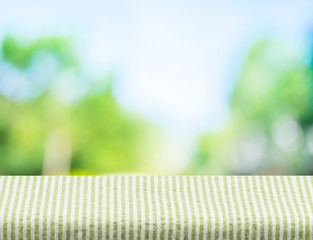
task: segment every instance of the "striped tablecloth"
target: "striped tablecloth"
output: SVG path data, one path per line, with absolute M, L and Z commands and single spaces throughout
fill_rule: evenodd
M 1 176 L 0 181 L 0 239 L 179 239 L 312 239 L 313 233 L 313 177 L 235 177 L 161 176 L 79 176 L 19 177 Z

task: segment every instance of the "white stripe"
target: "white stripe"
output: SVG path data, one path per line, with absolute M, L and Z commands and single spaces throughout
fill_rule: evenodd
M 117 239 L 119 240 L 121 239 L 122 231 L 122 204 L 121 187 L 121 178 L 120 174 L 117 178 L 117 208 L 118 212 L 117 221 Z
M 207 202 L 209 206 L 211 217 L 211 239 L 215 239 L 215 227 L 216 223 L 215 214 L 212 202 L 213 202 L 212 200 L 211 193 L 211 189 L 210 189 L 208 184 L 209 180 L 207 176 L 205 176 L 204 179 L 205 189 L 207 200 Z
M 71 222 L 70 235 L 70 239 L 73 240 L 74 240 L 75 236 L 75 215 L 76 203 L 77 185 L 77 181 L 78 177 L 76 176 L 74 176 L 73 179 L 73 183 L 72 190 L 73 188 L 72 194 L 71 213 L 71 217 L 70 224 Z
M 98 222 L 99 212 L 98 214 L 99 208 L 99 182 L 100 178 L 101 177 L 97 176 L 95 178 L 95 195 L 94 202 L 95 200 L 94 207 L 94 239 L 98 239 Z
M 42 195 L 40 208 L 39 219 L 39 238 L 40 240 L 43 239 L 43 228 L 44 220 L 43 218 L 45 210 L 45 204 L 47 192 L 48 183 L 49 177 L 42 177 L 44 178 L 43 189 L 41 193 Z
M 3 185 L 5 177 L 4 176 L 0 176 L 0 196 L 2 194 L 3 190 Z M 2 224 L 1 218 L 0 220 L 0 224 Z
M 295 225 L 295 238 L 298 239 L 299 237 L 299 219 L 296 207 L 295 206 L 294 200 L 291 193 L 288 178 L 289 177 L 285 176 L 283 177 L 286 187 L 286 189 L 290 205 L 291 205 L 291 209 L 292 209 L 295 220 L 296 221 L 292 223 Z
M 176 209 L 174 199 L 173 185 L 173 181 L 172 176 L 169 176 L 168 180 L 169 188 L 169 193 L 170 203 L 172 211 L 173 226 L 172 233 L 172 238 L 173 240 L 176 239 L 176 227 L 177 223 L 176 214 Z
M 211 180 L 213 192 L 214 197 L 218 213 L 219 217 L 219 233 L 218 238 L 219 240 L 223 239 L 223 217 L 222 210 L 220 205 L 220 201 L 218 197 L 217 186 L 216 187 L 215 177 L 213 176 L 211 176 Z
M 26 199 L 25 207 L 23 217 L 23 239 L 27 239 L 27 233 L 28 225 L 27 227 L 28 213 L 30 205 L 30 201 L 32 190 L 33 183 L 34 181 L 34 177 L 32 176 L 29 177 L 28 189 Z
M 19 183 L 20 177 L 16 176 L 14 178 L 14 183 L 11 198 L 9 201 L 10 202 L 8 210 L 7 221 L 7 239 L 11 239 L 11 228 L 12 220 L 11 222 L 12 216 L 13 206 L 17 206 L 15 204 L 15 200 L 17 192 L 17 188 Z M 19 200 L 22 198 L 18 198 Z M 23 178 L 22 181 L 24 180 Z M 21 188 L 20 189 L 21 191 Z
M 272 202 L 269 191 L 267 183 L 267 178 L 264 176 L 262 176 L 263 183 L 265 195 L 267 200 L 267 203 L 269 207 L 269 211 L 272 219 L 271 229 L 272 227 L 272 239 L 276 239 L 276 218 L 275 213 Z M 283 223 L 283 220 L 281 215 L 279 215 L 279 218 L 282 223 Z
M 276 205 L 275 209 L 277 209 L 280 221 L 280 239 L 282 240 L 284 237 L 284 218 L 282 212 L 282 207 L 279 202 L 278 196 L 279 196 L 277 191 L 276 190 L 275 184 L 273 176 L 270 176 L 271 187 L 274 199 Z
M 80 240 L 82 239 L 83 221 L 83 217 L 84 199 L 84 186 L 85 176 L 81 176 L 80 179 L 80 190 L 79 201 L 78 218 L 78 239 Z
M 129 194 L 129 176 L 125 176 L 125 240 L 129 240 L 129 233 L 130 217 L 130 211 Z
M 102 239 L 106 239 L 106 213 L 107 215 L 106 209 L 107 193 L 106 194 L 107 184 L 107 176 L 105 176 L 103 177 L 102 194 Z
M 52 204 L 54 199 L 54 195 L 55 181 L 56 177 L 54 176 L 52 176 L 52 180 L 50 186 L 50 190 L 48 206 L 47 211 L 47 239 L 50 239 L 51 235 L 51 224 L 52 208 Z
M 262 193 L 260 181 L 259 176 L 255 176 L 257 192 L 258 192 L 258 196 L 261 204 L 262 213 L 264 218 L 263 227 L 264 225 L 264 239 L 267 240 L 268 238 L 268 225 L 269 225 L 268 221 L 268 217 L 267 212 L 265 207 L 264 198 Z M 271 224 L 273 224 L 273 226 L 275 226 L 275 222 Z
M 149 239 L 152 240 L 153 238 L 153 210 L 151 194 L 151 177 L 149 176 L 147 176 L 147 197 L 149 213 Z
M 236 176 L 234 176 L 235 187 L 236 193 L 236 198 L 238 203 L 239 209 L 240 218 L 241 226 L 241 238 L 239 239 L 244 240 L 245 238 L 245 228 L 246 230 L 245 224 L 245 220 L 243 208 L 243 204 L 241 198 L 241 196 L 239 186 L 238 177 Z M 250 217 L 251 216 L 248 215 L 249 219 L 249 221 L 252 221 Z M 245 206 L 249 207 L 249 205 L 244 204 Z M 250 210 L 248 210 L 248 213 L 249 214 Z M 245 202 L 245 199 L 244 200 Z
M 138 219 L 137 212 L 137 205 L 136 188 L 136 176 L 133 176 L 132 179 L 132 193 L 133 209 L 133 239 L 136 240 L 137 240 L 138 231 L 137 227 L 138 229 L 137 223 L 138 225 L 137 217 Z
M 291 218 L 287 202 L 286 201 L 286 196 L 285 196 L 280 177 L 276 177 L 278 185 L 279 191 L 280 189 L 280 194 L 279 196 L 281 199 L 286 212 L 288 225 L 287 228 L 287 239 L 290 240 L 291 238 Z M 272 175 L 271 178 L 273 179 Z
M 58 183 L 56 201 L 55 212 L 54 229 L 54 237 L 56 240 L 58 239 L 59 227 L 60 203 L 62 194 L 62 190 L 63 176 L 59 176 L 58 179 Z
M 292 176 L 291 179 L 294 190 L 295 196 L 300 209 L 301 217 L 303 224 L 303 239 L 305 239 L 306 231 L 306 217 L 304 211 L 304 210 L 300 196 L 300 193 L 298 187 L 298 183 L 296 177 Z
M 245 177 L 242 176 L 241 178 L 242 188 L 244 199 L 244 204 L 247 209 L 247 212 L 249 220 L 249 232 L 248 239 L 251 240 L 253 236 L 252 226 L 253 222 L 252 218 L 252 214 L 249 200 L 248 199 L 247 191 L 246 186 Z
M 177 197 L 178 205 L 180 216 L 180 238 L 178 239 L 183 240 L 184 238 L 184 215 L 183 204 L 180 189 L 180 180 L 179 176 L 176 176 L 176 187 Z
M 161 176 L 161 181 L 162 195 L 162 199 L 164 207 L 164 240 L 166 240 L 168 239 L 169 223 L 168 205 L 167 200 L 165 181 L 165 176 Z
M 69 192 L 70 182 L 72 178 L 69 176 L 67 176 L 66 179 L 65 193 L 64 198 L 63 214 L 63 240 L 66 240 L 67 238 L 67 216 L 68 206 Z
M 309 200 L 305 185 L 304 178 L 303 176 L 300 176 L 301 187 L 303 194 L 305 205 L 306 203 L 307 212 L 309 216 L 309 222 L 310 220 L 309 227 L 309 232 L 310 230 L 309 234 L 310 240 L 312 240 L 313 238 L 312 230 L 313 226 L 313 218 L 312 211 Z
M 236 197 L 238 203 L 239 209 L 240 218 L 241 226 L 241 238 L 239 239 L 244 240 L 245 238 L 245 220 L 243 208 L 243 203 L 242 203 L 240 191 L 239 186 L 238 177 L 236 176 L 234 176 L 235 187 L 235 191 Z M 236 226 L 238 225 L 236 224 L 235 224 Z
M 139 181 L 140 193 L 139 191 L 140 196 L 141 212 L 141 239 L 145 239 L 145 207 L 143 187 L 143 176 L 141 176 L 139 177 Z
M 19 234 L 19 230 L 20 230 L 19 226 L 20 218 L 22 203 L 24 199 L 24 193 L 26 181 L 26 176 L 23 176 L 22 179 L 22 183 L 20 187 L 21 187 L 18 197 L 19 199 L 16 210 L 15 223 L 15 239 L 18 240 L 20 239 Z
M 197 201 L 197 196 L 195 190 L 195 188 L 194 177 L 192 176 L 189 177 L 190 181 L 190 187 L 191 193 L 193 204 L 195 215 L 196 220 L 195 231 L 195 239 L 199 239 L 200 231 L 200 216 L 199 209 Z
M 113 240 L 114 238 L 114 227 L 115 219 L 114 215 L 115 211 L 114 200 L 115 202 L 114 195 L 114 176 L 110 176 L 110 234 L 110 240 Z
M 7 202 L 9 192 L 12 178 L 11 176 L 8 176 L 7 179 L 6 187 L 3 200 L 2 202 L 0 216 L 0 239 L 2 240 L 3 238 L 3 233 L 4 231 L 3 229 L 4 225 L 3 227 L 4 221 L 4 215 L 5 209 Z
M 224 181 L 224 177 L 220 176 L 218 178 L 219 182 L 219 184 L 222 200 L 223 205 L 223 209 L 225 209 L 226 219 L 227 226 L 226 227 L 226 239 L 228 240 L 229 238 L 230 231 L 229 230 L 229 221 L 230 223 L 229 216 L 229 211 L 226 199 L 225 192 Z
M 207 239 L 208 227 L 208 217 L 207 212 L 206 205 L 204 201 L 204 197 L 202 188 L 202 184 L 201 177 L 199 176 L 197 176 L 197 180 L 198 188 L 199 197 L 201 208 L 201 210 L 203 218 L 203 239 Z
M 5 177 L 4 176 L 0 176 L 0 194 L 2 194 L 3 188 L 3 184 Z
M 312 177 L 311 176 L 307 176 L 306 178 L 308 183 L 309 193 L 309 194 L 311 198 L 311 202 L 313 202 L 313 190 L 312 181 L 311 183 Z
M 236 225 L 237 219 L 236 209 L 235 207 L 233 195 L 232 190 L 232 184 L 230 176 L 228 176 L 226 177 L 228 188 L 228 192 L 229 200 L 231 207 L 231 211 L 233 219 L 233 238 L 231 239 L 237 239 L 237 223 Z
M 157 226 L 157 231 L 156 238 L 157 240 L 160 239 L 161 223 L 161 213 L 159 197 L 158 182 L 158 178 L 156 175 L 154 178 L 154 191 L 156 207 Z
M 256 198 L 254 188 L 253 179 L 252 181 L 252 176 L 248 176 L 248 180 L 250 189 L 251 197 L 255 212 L 256 220 L 255 219 L 256 225 L 256 239 L 260 239 L 260 215 Z
M 36 213 L 38 201 L 39 195 L 39 193 L 41 182 L 42 177 L 37 177 L 36 185 L 35 190 L 35 192 L 33 200 L 33 204 L 31 216 L 31 239 L 34 240 L 35 238 L 35 230 L 36 224 L 35 226 Z
M 86 236 L 86 240 L 89 240 L 90 238 L 90 229 L 91 211 L 91 200 L 92 196 L 91 195 L 92 181 L 93 177 L 92 176 L 88 176 L 87 179 L 87 187 L 86 204 Z
M 1 176 L 0 176 L 0 195 L 1 197 L 3 191 L 3 187 L 4 179 L 7 177 Z
M 188 187 L 187 182 L 187 177 L 185 176 L 182 177 L 183 183 L 183 189 L 184 193 L 185 203 L 187 209 L 188 225 L 188 235 L 187 239 L 192 239 L 192 217 L 190 204 L 189 199 Z

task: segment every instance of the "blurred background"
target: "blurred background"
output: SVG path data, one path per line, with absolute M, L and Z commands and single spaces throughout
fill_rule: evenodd
M 66 1 L 12 0 L 1 3 L 0 12 L 0 173 L 13 175 L 141 173 L 148 174 L 222 174 L 313 174 L 313 2 L 309 0 L 248 1 L 244 0 L 226 1 L 122 1 Z

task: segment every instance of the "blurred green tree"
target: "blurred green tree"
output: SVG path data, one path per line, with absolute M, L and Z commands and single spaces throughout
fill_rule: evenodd
M 205 134 L 199 138 L 199 148 L 196 159 L 202 156 L 201 163 L 207 167 L 200 167 L 202 173 L 206 170 L 212 173 L 231 174 L 305 174 L 313 172 L 312 151 L 312 139 L 313 113 L 312 102 L 313 96 L 312 69 L 306 58 L 295 49 L 280 41 L 272 40 L 263 40 L 254 45 L 247 56 L 230 100 L 230 114 L 229 121 L 223 129 L 215 133 Z
M 113 95 L 114 73 L 102 78 L 94 78 L 80 62 L 70 38 L 58 37 L 48 37 L 30 41 L 9 34 L 2 42 L 0 68 L 0 174 L 97 174 L 121 171 L 128 172 L 137 170 L 144 157 L 140 149 L 150 126 L 143 120 L 124 111 L 116 101 Z

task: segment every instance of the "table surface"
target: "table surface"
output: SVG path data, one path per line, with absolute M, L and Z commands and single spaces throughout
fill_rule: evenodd
M 313 239 L 313 178 L 301 176 L 209 176 L 116 176 L 0 176 L 0 239 L 179 239 Z

